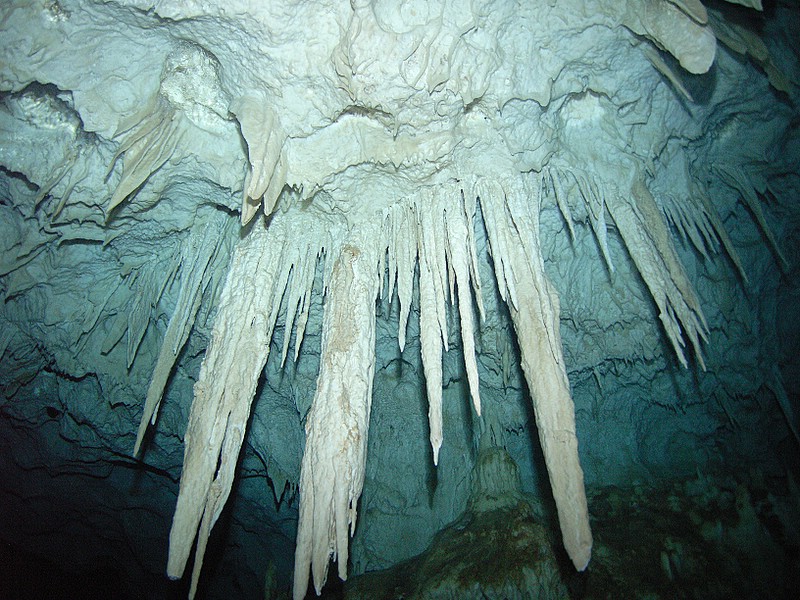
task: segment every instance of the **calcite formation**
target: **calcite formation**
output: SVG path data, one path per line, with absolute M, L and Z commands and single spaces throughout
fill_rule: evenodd
M 169 277 L 180 273 L 180 295 L 158 356 L 134 450 L 140 452 L 180 350 L 184 346 L 205 293 L 219 283 L 213 269 L 226 243 L 235 243 L 194 395 L 185 441 L 184 465 L 169 543 L 168 576 L 180 579 L 194 547 L 191 597 L 195 594 L 209 535 L 229 497 L 254 398 L 279 319 L 285 322 L 281 361 L 300 353 L 316 274 L 322 273 L 324 301 L 320 365 L 315 394 L 306 419 L 294 585 L 295 600 L 305 597 L 310 576 L 320 594 L 333 557 L 342 580 L 347 577 L 348 550 L 364 482 L 375 364 L 376 302 L 385 295 L 399 303 L 398 344 L 402 352 L 416 287 L 433 463 L 443 446 L 442 355 L 453 338 L 446 319 L 447 303 L 456 305 L 468 387 L 476 415 L 482 414 L 475 339 L 484 315 L 484 291 L 496 288 L 511 316 L 566 551 L 578 571 L 590 562 L 592 542 L 573 404 L 559 329 L 559 294 L 545 272 L 538 216 L 544 204 L 556 204 L 572 237 L 575 209 L 586 216 L 611 274 L 615 270 L 606 230 L 617 230 L 656 306 L 668 340 L 680 362 L 703 365 L 702 344 L 709 332 L 699 299 L 673 245 L 670 224 L 707 254 L 721 245 L 741 271 L 741 263 L 701 183 L 679 201 L 657 197 L 649 187 L 655 157 L 667 143 L 669 124 L 649 147 L 638 135 L 653 109 L 652 100 L 603 75 L 627 60 L 639 76 L 664 76 L 676 106 L 692 100 L 679 69 L 701 76 L 713 66 L 719 42 L 755 59 L 777 90 L 792 86 L 755 35 L 695 0 L 581 0 L 525 2 L 330 1 L 317 3 L 117 1 L 116 20 L 96 17 L 97 40 L 127 35 L 153 12 L 176 26 L 175 38 L 156 35 L 142 78 L 127 64 L 116 78 L 102 83 L 75 74 L 83 56 L 100 57 L 102 44 L 67 36 L 66 22 L 88 27 L 97 11 L 80 3 L 13 2 L 2 9 L 2 39 L 9 50 L 2 66 L 2 90 L 18 93 L 34 81 L 73 91 L 74 105 L 85 126 L 111 141 L 104 151 L 110 193 L 96 227 L 112 226 L 169 164 L 191 161 L 214 165 L 208 177 L 231 189 L 242 189 L 239 239 L 231 226 L 188 238 Z M 758 177 L 724 164 L 714 166 L 722 181 L 740 191 L 779 259 L 785 262 L 765 220 L 755 191 Z M 89 219 L 93 209 L 70 202 L 71 180 L 49 218 Z M 494 270 L 494 282 L 480 281 L 476 238 L 484 227 Z M 47 192 L 61 186 L 72 158 L 53 180 L 30 175 Z

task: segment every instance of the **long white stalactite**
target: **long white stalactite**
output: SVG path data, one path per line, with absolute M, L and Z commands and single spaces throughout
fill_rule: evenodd
M 477 184 L 477 192 L 480 197 L 500 294 L 509 307 L 521 355 L 521 364 L 531 397 L 541 444 L 558 515 L 564 545 L 576 569 L 583 571 L 590 560 L 592 543 L 582 470 L 579 461 L 574 409 L 564 362 L 559 329 L 559 303 L 557 293 L 545 275 L 539 240 L 538 216 L 540 208 L 540 187 L 526 188 L 510 183 L 501 186 L 496 183 L 482 181 Z
M 294 598 L 305 598 L 310 567 L 316 592 L 320 593 L 325 582 L 331 555 L 338 561 L 338 575 L 345 580 L 347 575 L 348 543 L 355 527 L 358 501 L 363 487 L 366 465 L 367 440 L 375 362 L 375 309 L 379 278 L 376 268 L 376 255 L 371 250 L 375 243 L 363 245 L 345 244 L 335 262 L 327 289 L 317 390 L 306 423 L 306 447 L 303 457 L 300 482 L 301 494 L 295 565 Z
M 431 231 L 432 227 L 430 223 L 418 222 L 416 240 L 419 256 L 419 294 L 420 348 L 428 398 L 429 436 L 432 448 L 434 464 L 438 465 L 439 453 L 443 440 L 442 397 L 442 350 L 448 348 L 448 338 L 447 325 L 444 313 L 444 303 L 440 301 L 444 294 L 440 269 L 444 266 L 436 252 L 436 238 Z
M 171 529 L 167 572 L 170 577 L 179 578 L 183 574 L 195 537 L 197 541 L 190 596 L 194 596 L 210 531 L 219 516 L 231 489 L 236 464 L 257 383 L 267 359 L 272 329 L 267 312 L 271 299 L 274 270 L 270 270 L 271 255 L 267 248 L 259 251 L 266 234 L 256 228 L 236 249 L 221 299 L 212 337 L 197 381 L 185 439 L 185 455 L 179 495 Z
M 196 543 L 190 597 L 195 593 L 208 537 L 226 502 L 233 482 L 235 469 L 257 385 L 269 355 L 270 344 L 284 294 L 288 292 L 289 298 L 301 297 L 307 299 L 301 304 L 300 321 L 306 316 L 316 257 L 319 251 L 313 236 L 298 235 L 310 229 L 304 219 L 287 219 L 275 218 L 268 229 L 259 222 L 238 245 L 234 253 L 221 297 L 211 338 L 196 385 L 185 440 L 184 464 L 178 500 L 171 528 L 167 574 L 174 579 L 182 576 L 195 539 Z M 306 269 L 313 270 L 310 280 Z

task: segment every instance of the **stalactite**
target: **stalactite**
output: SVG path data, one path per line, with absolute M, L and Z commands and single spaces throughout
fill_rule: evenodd
M 708 22 L 708 14 L 706 9 L 700 1 L 701 0 L 667 0 L 678 7 L 686 14 L 699 24 L 703 25 Z
M 558 169 L 547 169 L 544 173 L 543 184 L 547 190 L 552 190 L 554 196 L 558 207 L 565 222 L 569 233 L 570 239 L 574 241 L 575 239 L 574 222 L 569 205 L 567 201 L 567 194 L 564 189 L 560 173 Z
M 598 188 L 597 184 L 587 174 L 578 174 L 573 171 L 572 175 L 575 179 L 585 204 L 589 212 L 589 220 L 593 231 L 598 243 L 604 260 L 610 272 L 614 273 L 614 267 L 611 258 L 608 246 L 607 226 L 605 218 L 606 212 L 606 201 L 602 193 Z
M 620 6 L 607 9 L 610 15 L 616 10 L 622 10 L 622 23 L 634 33 L 647 37 L 676 57 L 683 68 L 691 73 L 698 74 L 707 72 L 714 60 L 716 51 L 716 39 L 711 29 L 697 17 L 703 15 L 686 3 L 674 3 L 663 0 L 629 0 L 623 3 L 613 3 Z
M 183 138 L 193 129 L 202 129 L 227 117 L 228 112 L 219 81 L 219 66 L 215 58 L 198 44 L 182 40 L 165 59 L 161 73 L 159 89 L 148 100 L 141 109 L 121 120 L 113 137 L 120 138 L 121 142 L 109 165 L 108 177 L 120 157 L 124 154 L 122 174 L 112 195 L 105 208 L 105 216 L 108 223 L 114 209 L 131 196 L 182 147 Z M 186 154 L 187 149 L 182 148 L 180 153 Z
M 738 253 L 735 248 L 732 241 L 708 195 L 699 188 L 699 186 L 693 185 L 692 188 L 693 193 L 697 196 L 702 207 L 702 212 L 708 220 L 711 227 L 717 236 L 726 252 L 740 275 L 744 283 L 748 283 L 748 278 Z
M 398 341 L 400 350 L 403 351 L 405 346 L 408 319 L 411 306 L 414 283 L 414 275 L 416 267 L 418 254 L 418 233 L 416 225 L 416 218 L 413 207 L 405 203 L 399 203 L 391 208 L 385 222 L 388 229 L 386 237 L 389 246 L 387 251 L 389 271 L 389 299 L 392 300 L 396 279 L 397 294 L 400 305 L 400 311 L 398 329 Z
M 300 258 L 319 254 L 324 238 L 318 225 L 310 215 L 307 220 L 273 219 L 268 230 L 261 222 L 236 247 L 221 296 L 210 343 L 196 384 L 185 440 L 184 467 L 170 537 L 170 546 L 167 572 L 170 577 L 179 578 L 184 571 L 193 542 L 197 538 L 190 597 L 194 597 L 208 537 L 229 495 L 256 387 L 268 357 L 271 340 L 292 269 L 300 263 Z M 294 285 L 305 288 L 306 278 L 297 276 L 289 286 L 290 296 Z M 320 230 L 320 235 L 303 236 L 316 228 Z
M 84 329 L 83 333 L 88 333 L 94 329 L 100 316 L 109 312 L 116 313 L 109 321 L 100 350 L 106 355 L 125 337 L 125 367 L 130 368 L 139 352 L 139 348 L 153 318 L 153 307 L 159 303 L 167 286 L 171 284 L 180 265 L 180 257 L 176 255 L 165 259 L 165 268 L 155 269 L 140 259 L 122 265 L 119 271 L 120 283 L 99 307 L 93 317 Z M 108 310 L 116 304 L 117 311 Z
M 700 340 L 707 340 L 708 329 L 698 298 L 674 249 L 666 223 L 654 199 L 642 180 L 641 173 L 634 174 L 632 186 L 628 196 L 614 196 L 606 205 L 638 270 L 649 289 L 660 311 L 659 315 L 675 352 L 683 366 L 688 365 L 684 352 L 684 335 L 690 340 L 699 364 L 705 369 L 700 346 Z
M 164 390 L 180 351 L 187 340 L 199 309 L 202 297 L 213 277 L 214 261 L 226 236 L 225 227 L 219 227 L 216 231 L 206 227 L 199 227 L 191 232 L 182 246 L 180 254 L 180 289 L 175 308 L 164 336 L 147 394 L 142 417 L 138 431 L 133 454 L 138 455 L 148 424 L 154 424 Z
M 481 414 L 477 364 L 475 352 L 472 292 L 472 283 L 477 281 L 472 257 L 475 253 L 471 233 L 472 215 L 467 213 L 462 193 L 450 201 L 454 206 L 445 212 L 446 237 L 448 248 L 448 261 L 454 273 L 461 327 L 462 347 L 470 393 L 476 413 Z M 476 296 L 480 297 L 480 284 L 476 283 Z M 453 294 L 451 286 L 451 298 Z
M 262 204 L 265 216 L 272 214 L 285 182 L 287 164 L 283 154 L 283 147 L 287 137 L 282 129 L 278 118 L 270 108 L 267 98 L 256 95 L 245 95 L 234 103 L 232 110 L 239 120 L 242 134 L 248 146 L 248 158 L 250 166 L 244 186 L 241 215 L 242 225 L 249 223 Z
M 509 182 L 503 187 L 496 182 L 481 180 L 476 184 L 476 194 L 480 197 L 500 295 L 509 307 L 521 354 L 521 364 L 531 396 L 540 440 L 557 509 L 564 545 L 576 569 L 584 571 L 590 559 L 592 542 L 582 471 L 578 455 L 574 408 L 563 358 L 559 328 L 559 304 L 557 295 L 546 276 L 538 238 L 539 188 L 523 190 Z
M 706 260 L 710 260 L 709 252 L 717 252 L 720 243 L 728 255 L 742 279 L 746 283 L 747 277 L 740 259 L 726 230 L 708 196 L 698 185 L 692 184 L 689 196 L 681 198 L 673 196 L 668 196 L 662 199 L 662 206 L 667 219 L 677 231 L 684 241 L 689 241 Z
M 442 350 L 448 350 L 448 335 L 445 308 L 446 286 L 444 282 L 445 256 L 441 245 L 444 241 L 443 231 L 436 232 L 431 221 L 424 212 L 426 207 L 417 207 L 419 273 L 420 347 L 428 397 L 428 412 L 431 442 L 434 464 L 438 464 L 439 453 L 443 438 L 442 415 Z M 429 206 L 433 198 L 422 200 Z
M 377 256 L 374 242 L 359 243 L 350 239 L 335 261 L 328 286 L 323 322 L 323 334 L 317 390 L 306 423 L 306 446 L 302 462 L 300 484 L 301 494 L 295 562 L 294 599 L 301 600 L 305 597 L 310 569 L 316 591 L 320 593 L 326 579 L 331 555 L 337 560 L 340 579 L 347 579 L 348 541 L 355 526 L 358 502 L 364 482 L 368 429 L 375 361 L 375 303 L 378 292 Z
M 683 84 L 677 73 L 665 62 L 656 49 L 649 45 L 643 45 L 643 51 L 646 57 L 656 69 L 658 71 L 667 78 L 667 79 L 673 86 L 687 101 L 692 102 L 694 101 L 692 96 Z
M 124 154 L 123 171 L 119 182 L 105 209 L 107 220 L 115 209 L 141 186 L 147 178 L 164 165 L 174 153 L 180 142 L 184 131 L 183 117 L 164 99 L 159 94 L 143 110 L 122 122 L 115 136 L 123 136 L 122 142 L 111 162 L 112 169 L 120 155 Z
M 185 440 L 185 455 L 179 495 L 170 535 L 168 575 L 176 579 L 182 575 L 195 538 L 197 542 L 190 597 L 194 596 L 209 533 L 229 494 L 234 469 L 256 385 L 268 355 L 273 323 L 267 321 L 264 309 L 270 306 L 275 271 L 268 269 L 273 258 L 271 246 L 264 244 L 268 235 L 260 228 L 255 228 L 236 250 L 222 296 L 211 342 L 208 348 L 195 389 Z M 241 281 L 250 281 L 252 285 L 242 286 Z M 241 301 L 240 295 L 247 296 L 249 301 Z
M 718 165 L 714 168 L 724 183 L 739 193 L 744 202 L 750 210 L 767 241 L 778 259 L 782 269 L 786 272 L 789 263 L 784 256 L 768 224 L 759 200 L 756 194 L 755 187 L 746 172 L 740 170 L 736 173 L 730 166 Z
M 281 366 L 285 364 L 291 338 L 292 330 L 296 329 L 294 358 L 297 358 L 304 334 L 305 326 L 307 322 L 310 299 L 316 268 L 317 256 L 313 254 L 301 254 L 296 257 L 291 274 L 291 284 L 287 283 L 286 310 L 283 345 L 281 357 Z

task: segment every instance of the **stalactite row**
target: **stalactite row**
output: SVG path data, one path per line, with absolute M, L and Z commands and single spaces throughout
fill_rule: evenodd
M 538 240 L 539 185 L 524 190 L 522 184 L 477 179 L 470 185 L 460 182 L 434 190 L 425 190 L 368 219 L 349 224 L 291 210 L 274 214 L 267 228 L 258 221 L 236 249 L 221 298 L 212 338 L 197 382 L 185 442 L 184 470 L 171 534 L 168 574 L 180 578 L 196 536 L 197 544 L 191 588 L 195 591 L 207 538 L 229 494 L 251 404 L 281 310 L 285 313 L 283 360 L 294 328 L 297 354 L 308 317 L 309 300 L 318 262 L 323 270 L 325 301 L 319 379 L 306 424 L 307 441 L 301 471 L 301 497 L 295 572 L 295 598 L 303 598 L 310 573 L 318 593 L 325 583 L 330 557 L 338 561 L 340 577 L 346 577 L 349 538 L 355 525 L 357 505 L 363 486 L 375 356 L 375 306 L 388 273 L 388 291 L 401 301 L 398 341 L 403 348 L 416 268 L 419 272 L 421 351 L 428 393 L 431 446 L 435 463 L 442 443 L 442 348 L 447 349 L 446 302 L 457 303 L 467 375 L 474 408 L 481 412 L 474 338 L 476 309 L 482 319 L 483 306 L 475 243 L 475 222 L 479 196 L 502 297 L 509 305 L 522 352 L 523 369 L 530 388 L 567 549 L 578 569 L 586 567 L 592 545 L 581 470 L 578 460 L 573 407 L 558 333 L 558 298 L 545 276 Z M 173 317 L 177 327 L 191 316 L 193 284 L 187 281 L 186 307 Z M 175 336 L 169 337 L 165 356 L 174 358 Z M 151 387 L 159 392 L 163 375 L 158 368 Z M 151 398 L 142 423 L 150 419 L 154 405 Z M 199 272 L 189 280 L 202 281 L 202 260 L 198 261 Z
M 315 394 L 306 423 L 307 438 L 300 479 L 301 495 L 295 570 L 295 598 L 304 598 L 310 574 L 318 593 L 326 581 L 330 558 L 337 560 L 340 577 L 346 578 L 349 539 L 355 527 L 357 506 L 363 485 L 375 358 L 375 305 L 385 288 L 400 301 L 398 343 L 403 350 L 417 268 L 419 291 L 420 342 L 429 406 L 430 441 L 435 464 L 442 444 L 442 350 L 449 346 L 445 303 L 457 303 L 467 376 L 474 409 L 481 414 L 474 336 L 474 308 L 482 319 L 483 306 L 474 240 L 479 202 L 501 298 L 508 304 L 520 349 L 522 368 L 531 396 L 565 547 L 576 568 L 582 571 L 590 559 L 592 541 L 575 429 L 574 409 L 561 348 L 558 295 L 545 275 L 538 234 L 541 198 L 550 191 L 570 223 L 565 174 L 552 167 L 537 177 L 503 179 L 478 177 L 423 191 L 370 215 L 338 216 L 297 208 L 297 203 L 273 214 L 268 226 L 258 221 L 237 247 L 222 295 L 212 337 L 197 383 L 187 431 L 183 477 L 170 540 L 169 575 L 180 578 L 197 536 L 192 587 L 195 591 L 207 538 L 229 494 L 253 396 L 267 360 L 275 326 L 282 311 L 286 317 L 281 362 L 286 359 L 293 330 L 297 357 L 309 315 L 309 302 L 317 267 L 322 269 L 325 300 L 320 370 Z M 576 189 L 593 219 L 608 211 L 661 312 L 661 318 L 678 357 L 684 362 L 683 337 L 690 339 L 701 365 L 699 346 L 707 331 L 699 303 L 671 243 L 667 222 L 639 173 L 633 177 L 628 196 L 582 173 L 572 173 Z M 169 369 L 191 314 L 208 257 L 198 255 L 184 276 L 181 308 L 174 317 L 176 333 L 169 336 L 153 380 L 142 427 L 151 419 L 163 386 L 163 369 Z M 727 249 L 725 231 L 703 209 L 696 212 L 670 213 L 697 243 L 712 244 L 714 234 Z M 604 219 L 592 224 L 602 247 L 606 244 Z M 608 248 L 602 251 L 611 268 Z
M 704 368 L 700 342 L 706 340 L 708 330 L 697 295 L 676 253 L 665 216 L 645 184 L 640 165 L 630 158 L 622 157 L 632 165 L 633 173 L 622 187 L 584 173 L 570 173 L 569 177 L 575 181 L 578 192 L 589 213 L 589 219 L 609 271 L 614 272 L 613 262 L 608 248 L 605 212 L 610 216 L 658 308 L 667 335 L 682 365 L 688 365 L 684 350 L 686 337 L 690 341 L 699 364 Z M 557 198 L 566 194 L 565 186 L 568 176 L 559 168 L 552 168 L 548 184 L 553 188 Z M 693 224 L 690 229 L 702 227 L 703 216 L 700 212 L 683 215 Z M 720 229 L 718 233 L 725 244 L 724 230 Z
M 247 224 L 255 215 L 261 206 L 265 213 L 272 214 L 285 183 L 287 164 L 282 150 L 287 137 L 283 132 L 277 117 L 270 108 L 270 103 L 263 98 L 253 95 L 245 95 L 232 106 L 232 112 L 237 115 L 243 136 L 247 144 L 250 169 L 245 180 L 241 214 L 241 224 Z
M 429 403 L 430 440 L 435 463 L 442 443 L 442 349 L 447 349 L 446 302 L 457 303 L 470 392 L 476 412 L 481 411 L 474 341 L 474 308 L 483 313 L 474 231 L 479 198 L 500 295 L 509 306 L 560 521 L 565 546 L 577 569 L 586 568 L 592 545 L 582 473 L 578 458 L 573 405 L 561 349 L 558 296 L 546 277 L 538 237 L 538 217 L 542 195 L 552 189 L 557 197 L 566 193 L 559 182 L 565 175 L 549 170 L 533 182 L 481 178 L 421 192 L 355 224 L 291 210 L 274 214 L 267 228 L 259 221 L 237 247 L 222 296 L 211 342 L 197 383 L 186 438 L 184 472 L 171 535 L 169 574 L 181 576 L 196 534 L 198 539 L 193 578 L 195 587 L 208 534 L 227 499 L 253 396 L 268 355 L 273 332 L 283 306 L 286 324 L 281 355 L 285 361 L 293 328 L 296 358 L 308 318 L 309 302 L 316 267 L 321 264 L 326 299 L 319 379 L 306 427 L 307 439 L 301 472 L 301 499 L 296 561 L 295 598 L 304 597 L 310 574 L 318 593 L 323 588 L 331 556 L 338 561 L 340 577 L 346 577 L 349 538 L 355 525 L 357 504 L 363 487 L 375 355 L 375 303 L 385 288 L 400 301 L 399 344 L 404 347 L 416 268 L 419 272 L 420 345 Z M 706 329 L 698 302 L 672 247 L 666 222 L 640 177 L 636 179 L 629 197 L 602 198 L 657 304 L 679 358 L 685 334 L 697 349 Z M 583 200 L 598 184 L 576 178 Z
M 683 366 L 688 366 L 683 349 L 685 335 L 691 342 L 701 368 L 705 368 L 701 353 L 700 340 L 707 341 L 708 328 L 698 298 L 674 249 L 666 223 L 653 197 L 640 177 L 635 178 L 631 190 L 624 196 L 615 196 L 607 203 L 609 211 L 638 270 L 648 287 L 659 310 L 659 316 L 676 353 Z
M 217 61 L 204 49 L 193 43 L 182 41 L 176 45 L 173 51 L 166 57 L 161 74 L 159 89 L 140 110 L 120 121 L 113 137 L 120 139 L 120 143 L 109 165 L 108 178 L 120 157 L 124 155 L 122 173 L 113 193 L 105 208 L 106 222 L 110 219 L 114 209 L 137 192 L 150 176 L 161 168 L 175 155 L 184 156 L 190 152 L 183 140 L 192 129 L 213 129 L 217 122 L 227 117 L 227 104 L 220 89 Z
M 695 248 L 706 260 L 710 260 L 710 252 L 717 252 L 720 244 L 733 263 L 742 280 L 746 283 L 747 277 L 740 258 L 722 222 L 707 193 L 696 184 L 692 184 L 691 196 L 680 198 L 669 196 L 662 198 L 662 208 L 667 219 L 685 241 L 690 241 Z M 687 173 L 687 179 L 691 178 Z
M 539 185 L 532 190 L 480 179 L 471 186 L 456 185 L 423 193 L 395 206 L 384 216 L 383 231 L 368 232 L 366 224 L 353 228 L 333 270 L 346 272 L 330 279 L 327 291 L 318 387 L 307 423 L 307 438 L 300 483 L 301 499 L 295 570 L 295 599 L 305 596 L 310 571 L 317 594 L 323 589 L 331 556 L 338 561 L 339 577 L 346 578 L 348 534 L 352 535 L 364 474 L 374 358 L 374 308 L 384 272 L 384 256 L 388 254 L 390 294 L 396 278 L 401 307 L 398 339 L 403 346 L 414 269 L 418 265 L 421 350 L 428 394 L 431 443 L 435 463 L 442 443 L 442 347 L 447 348 L 446 301 L 458 302 L 465 362 L 475 411 L 480 412 L 474 338 L 473 301 L 483 313 L 474 230 L 478 196 L 482 199 L 483 212 L 502 296 L 509 304 L 523 354 L 523 367 L 532 395 L 567 550 L 579 570 L 588 563 L 592 545 L 582 473 L 578 458 L 574 414 L 558 331 L 558 298 L 545 276 L 538 238 Z M 357 330 L 353 330 L 353 314 L 359 314 Z
M 159 94 L 140 111 L 121 123 L 114 137 L 121 137 L 121 142 L 110 164 L 109 175 L 121 154 L 125 155 L 121 178 L 113 194 L 106 207 L 106 219 L 110 217 L 112 211 L 138 189 L 150 175 L 162 167 L 172 156 L 180 144 L 186 130 L 184 117 Z

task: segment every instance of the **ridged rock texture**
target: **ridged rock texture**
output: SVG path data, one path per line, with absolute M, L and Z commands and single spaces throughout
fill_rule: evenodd
M 326 0 L 321 2 L 13 0 L 0 7 L 0 264 L 2 384 L 0 450 L 5 515 L 0 537 L 31 556 L 43 553 L 33 540 L 90 539 L 130 500 L 138 516 L 109 537 L 134 564 L 118 577 L 133 588 L 166 586 L 158 574 L 185 581 L 188 597 L 231 596 L 224 581 L 273 597 L 323 592 L 332 560 L 341 578 L 394 565 L 418 553 L 466 509 L 482 514 L 469 490 L 469 477 L 503 483 L 513 466 L 513 501 L 537 547 L 573 569 L 521 575 L 519 581 L 546 579 L 557 597 L 592 563 L 591 488 L 686 476 L 699 470 L 765 472 L 789 491 L 787 472 L 800 463 L 797 248 L 800 147 L 797 121 L 800 8 L 794 3 L 665 0 L 465 1 Z M 70 489 L 102 500 L 100 525 L 80 534 L 26 499 L 51 497 L 86 522 Z M 525 493 L 540 497 L 559 544 L 546 543 Z M 221 554 L 245 558 L 247 576 L 209 567 Z M 70 570 L 98 562 L 90 543 L 72 553 Z M 63 489 L 48 478 L 63 471 Z

